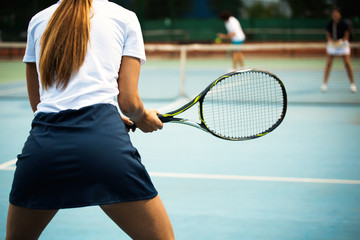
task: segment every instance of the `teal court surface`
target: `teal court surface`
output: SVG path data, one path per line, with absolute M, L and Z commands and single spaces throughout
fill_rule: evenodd
M 239 239 L 258 240 L 277 240 L 281 239 L 302 240 L 306 239 L 353 240 L 360 239 L 360 116 L 359 93 L 350 93 L 348 81 L 340 65 L 333 72 L 328 92 L 320 93 L 322 69 L 309 69 L 313 64 L 303 60 L 296 60 L 290 69 L 288 61 L 280 60 L 249 59 L 248 64 L 274 72 L 282 79 L 288 92 L 289 104 L 285 120 L 275 131 L 255 140 L 236 142 L 222 140 L 191 127 L 177 124 L 165 124 L 163 130 L 148 135 L 138 131 L 130 133 L 133 143 L 138 149 L 171 218 L 177 239 L 204 240 L 235 240 Z M 0 239 L 4 239 L 9 195 L 16 161 L 16 155 L 20 152 L 28 133 L 33 115 L 27 99 L 24 77 L 12 75 L 1 76 L 0 95 Z M 229 64 L 229 60 L 191 61 L 187 63 L 186 96 L 178 97 L 179 84 L 178 80 L 179 70 L 176 62 L 155 60 L 144 65 L 141 75 L 140 90 L 145 106 L 165 111 L 201 91 L 207 84 L 226 72 Z M 86 207 L 59 211 L 40 238 L 57 240 L 66 239 L 86 240 L 99 239 L 130 239 L 97 207 Z M 0 62 L 0 66 L 6 65 L 6 69 L 14 68 L 22 71 L 20 63 Z M 360 88 L 359 63 L 354 62 L 356 82 Z M 191 117 L 197 117 L 195 111 Z

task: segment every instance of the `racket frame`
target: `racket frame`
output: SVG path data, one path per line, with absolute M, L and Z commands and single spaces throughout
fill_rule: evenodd
M 183 124 L 191 126 L 200 129 L 217 137 L 223 139 L 233 141 L 238 141 L 254 139 L 265 135 L 269 133 L 279 126 L 283 120 L 286 114 L 287 108 L 287 96 L 284 84 L 282 82 L 276 75 L 267 71 L 254 69 L 243 69 L 245 70 L 236 71 L 225 74 L 221 76 L 210 84 L 199 94 L 191 101 L 179 108 L 173 111 L 163 114 L 158 115 L 159 119 L 164 123 L 170 122 Z M 224 79 L 236 74 L 249 71 L 258 72 L 269 75 L 277 81 L 280 85 L 283 96 L 283 107 L 282 112 L 277 121 L 268 129 L 260 133 L 248 137 L 236 138 L 226 137 L 218 134 L 209 129 L 206 124 L 204 118 L 202 110 L 203 101 L 207 93 L 217 84 Z M 190 108 L 199 102 L 199 118 L 201 122 L 199 123 L 183 118 L 175 118 L 174 116 L 178 115 Z

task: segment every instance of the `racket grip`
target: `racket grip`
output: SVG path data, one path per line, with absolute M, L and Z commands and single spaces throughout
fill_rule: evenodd
M 125 123 L 126 128 L 129 130 L 130 130 L 134 131 L 137 127 L 135 123 L 132 124 L 134 125 L 130 125 Z
M 165 117 L 161 114 L 158 114 L 159 119 L 164 123 L 167 122 L 171 121 L 172 117 Z M 137 127 L 135 123 L 132 124 L 134 125 L 130 125 L 125 123 L 126 128 L 129 130 L 130 130 L 134 131 Z

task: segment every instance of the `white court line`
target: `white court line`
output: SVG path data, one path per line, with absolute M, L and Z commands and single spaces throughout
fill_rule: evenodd
M 228 175 L 202 174 L 198 174 L 176 173 L 171 173 L 151 172 L 150 175 L 154 177 L 180 178 L 195 179 L 200 179 L 223 180 L 233 180 L 248 181 L 281 182 L 285 182 L 308 183 L 317 183 L 340 184 L 353 184 L 360 185 L 360 180 L 353 180 L 331 179 L 309 178 L 300 178 L 278 177 L 254 176 L 250 176 Z
M 227 180 L 250 181 L 255 181 L 272 182 L 309 183 L 317 183 L 338 184 L 360 185 L 360 180 L 333 179 L 308 178 L 301 178 L 279 177 L 253 176 L 228 175 L 206 174 L 199 174 L 177 173 L 151 172 L 149 172 L 150 176 L 155 177 L 175 178 L 186 179 L 198 179 L 221 180 Z M 0 164 L 0 170 L 15 170 L 17 166 L 15 166 L 17 159 L 15 159 L 4 163 Z
M 17 161 L 17 159 L 12 159 L 14 160 L 11 160 L 7 162 L 0 164 L 0 170 L 15 170 L 16 166 L 15 168 L 15 165 Z

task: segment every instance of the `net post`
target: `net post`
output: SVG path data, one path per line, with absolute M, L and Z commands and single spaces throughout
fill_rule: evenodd
M 186 67 L 187 51 L 187 47 L 183 45 L 180 48 L 180 96 L 182 96 L 182 97 L 186 95 L 185 82 L 186 84 Z

